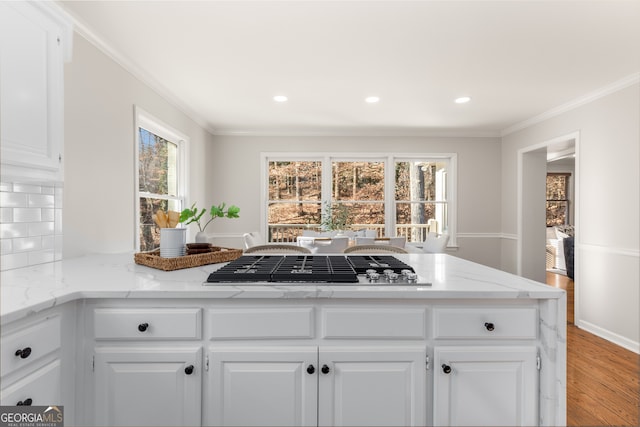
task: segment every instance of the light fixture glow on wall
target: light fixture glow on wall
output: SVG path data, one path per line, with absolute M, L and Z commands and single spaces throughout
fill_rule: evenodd
M 273 97 L 274 101 L 279 102 L 285 102 L 289 99 L 285 96 L 283 95 L 277 95 Z
M 467 96 L 463 96 L 455 99 L 455 103 L 460 104 L 468 103 L 471 99 L 471 98 Z
M 376 96 L 370 96 L 364 99 L 368 103 L 378 103 L 380 100 L 380 98 Z

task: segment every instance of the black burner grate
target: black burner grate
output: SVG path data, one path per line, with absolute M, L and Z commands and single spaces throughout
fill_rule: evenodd
M 207 282 L 214 283 L 235 282 L 301 282 L 358 283 L 358 274 L 365 274 L 367 270 L 376 270 L 379 274 L 390 269 L 399 274 L 404 270 L 414 271 L 411 267 L 392 256 L 363 256 L 357 255 L 347 256 L 281 255 L 247 255 L 237 259 L 209 275 Z

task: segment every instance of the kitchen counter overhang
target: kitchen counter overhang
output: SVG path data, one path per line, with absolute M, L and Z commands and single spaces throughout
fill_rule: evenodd
M 379 285 L 316 283 L 217 284 L 213 286 L 202 286 L 209 274 L 223 265 L 215 264 L 195 268 L 166 272 L 135 264 L 132 253 L 109 255 L 91 255 L 20 269 L 1 272 L 1 295 L 0 322 L 5 324 L 54 306 L 81 299 L 100 298 L 219 299 L 306 299 L 310 298 L 357 299 L 564 299 L 564 291 L 525 278 L 444 254 L 397 254 L 397 258 L 412 266 L 417 274 L 428 281 L 431 285 Z

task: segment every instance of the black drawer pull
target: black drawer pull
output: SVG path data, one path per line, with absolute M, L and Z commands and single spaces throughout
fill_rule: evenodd
M 20 349 L 15 352 L 15 356 L 19 356 L 20 358 L 25 359 L 29 357 L 32 351 L 33 350 L 29 347 L 25 347 L 24 349 Z
M 489 331 L 493 331 L 495 329 L 494 324 L 494 323 L 489 322 L 485 322 L 484 324 L 485 328 Z
M 31 406 L 33 402 L 31 398 L 28 398 L 23 401 L 21 401 L 17 402 L 16 406 Z
M 185 374 L 190 375 L 194 372 L 194 366 L 192 365 L 190 365 L 185 368 Z
M 142 323 L 138 325 L 138 329 L 140 332 L 144 332 L 148 329 L 149 325 L 148 323 Z
M 315 372 L 315 367 L 311 364 L 309 365 L 308 366 L 306 370 L 308 374 L 314 374 Z
M 450 374 L 452 370 L 450 366 L 446 364 L 442 364 L 442 369 L 445 374 Z
M 323 374 L 327 374 L 331 371 L 330 370 L 329 366 L 325 364 L 325 365 L 322 366 L 321 371 Z

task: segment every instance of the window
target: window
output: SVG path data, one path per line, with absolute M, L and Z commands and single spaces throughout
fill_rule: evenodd
M 324 154 L 310 155 L 280 154 L 262 154 L 265 167 L 266 195 L 266 234 L 271 242 L 292 242 L 306 230 L 320 231 L 331 225 L 342 224 L 336 217 L 346 217 L 348 230 L 375 229 L 378 236 L 406 236 L 408 241 L 416 243 L 424 241 L 429 229 L 450 234 L 450 245 L 455 245 L 453 216 L 454 204 L 453 194 L 456 158 L 455 154 L 431 156 L 399 156 L 384 154 L 352 155 L 341 157 Z
M 136 211 L 136 245 L 139 251 L 149 251 L 159 247 L 159 230 L 151 217 L 159 209 L 166 211 L 170 210 L 181 211 L 185 202 L 184 163 L 185 137 L 170 129 L 140 109 L 136 109 L 137 124 L 136 129 L 137 156 Z
M 429 231 L 446 232 L 448 228 L 447 172 L 448 166 L 448 161 L 406 160 L 395 162 L 395 207 L 396 227 L 399 235 L 407 236 L 407 241 L 414 242 L 421 242 L 425 240 Z
M 570 173 L 547 173 L 546 182 L 546 225 L 549 227 L 559 225 L 569 225 L 569 185 Z

